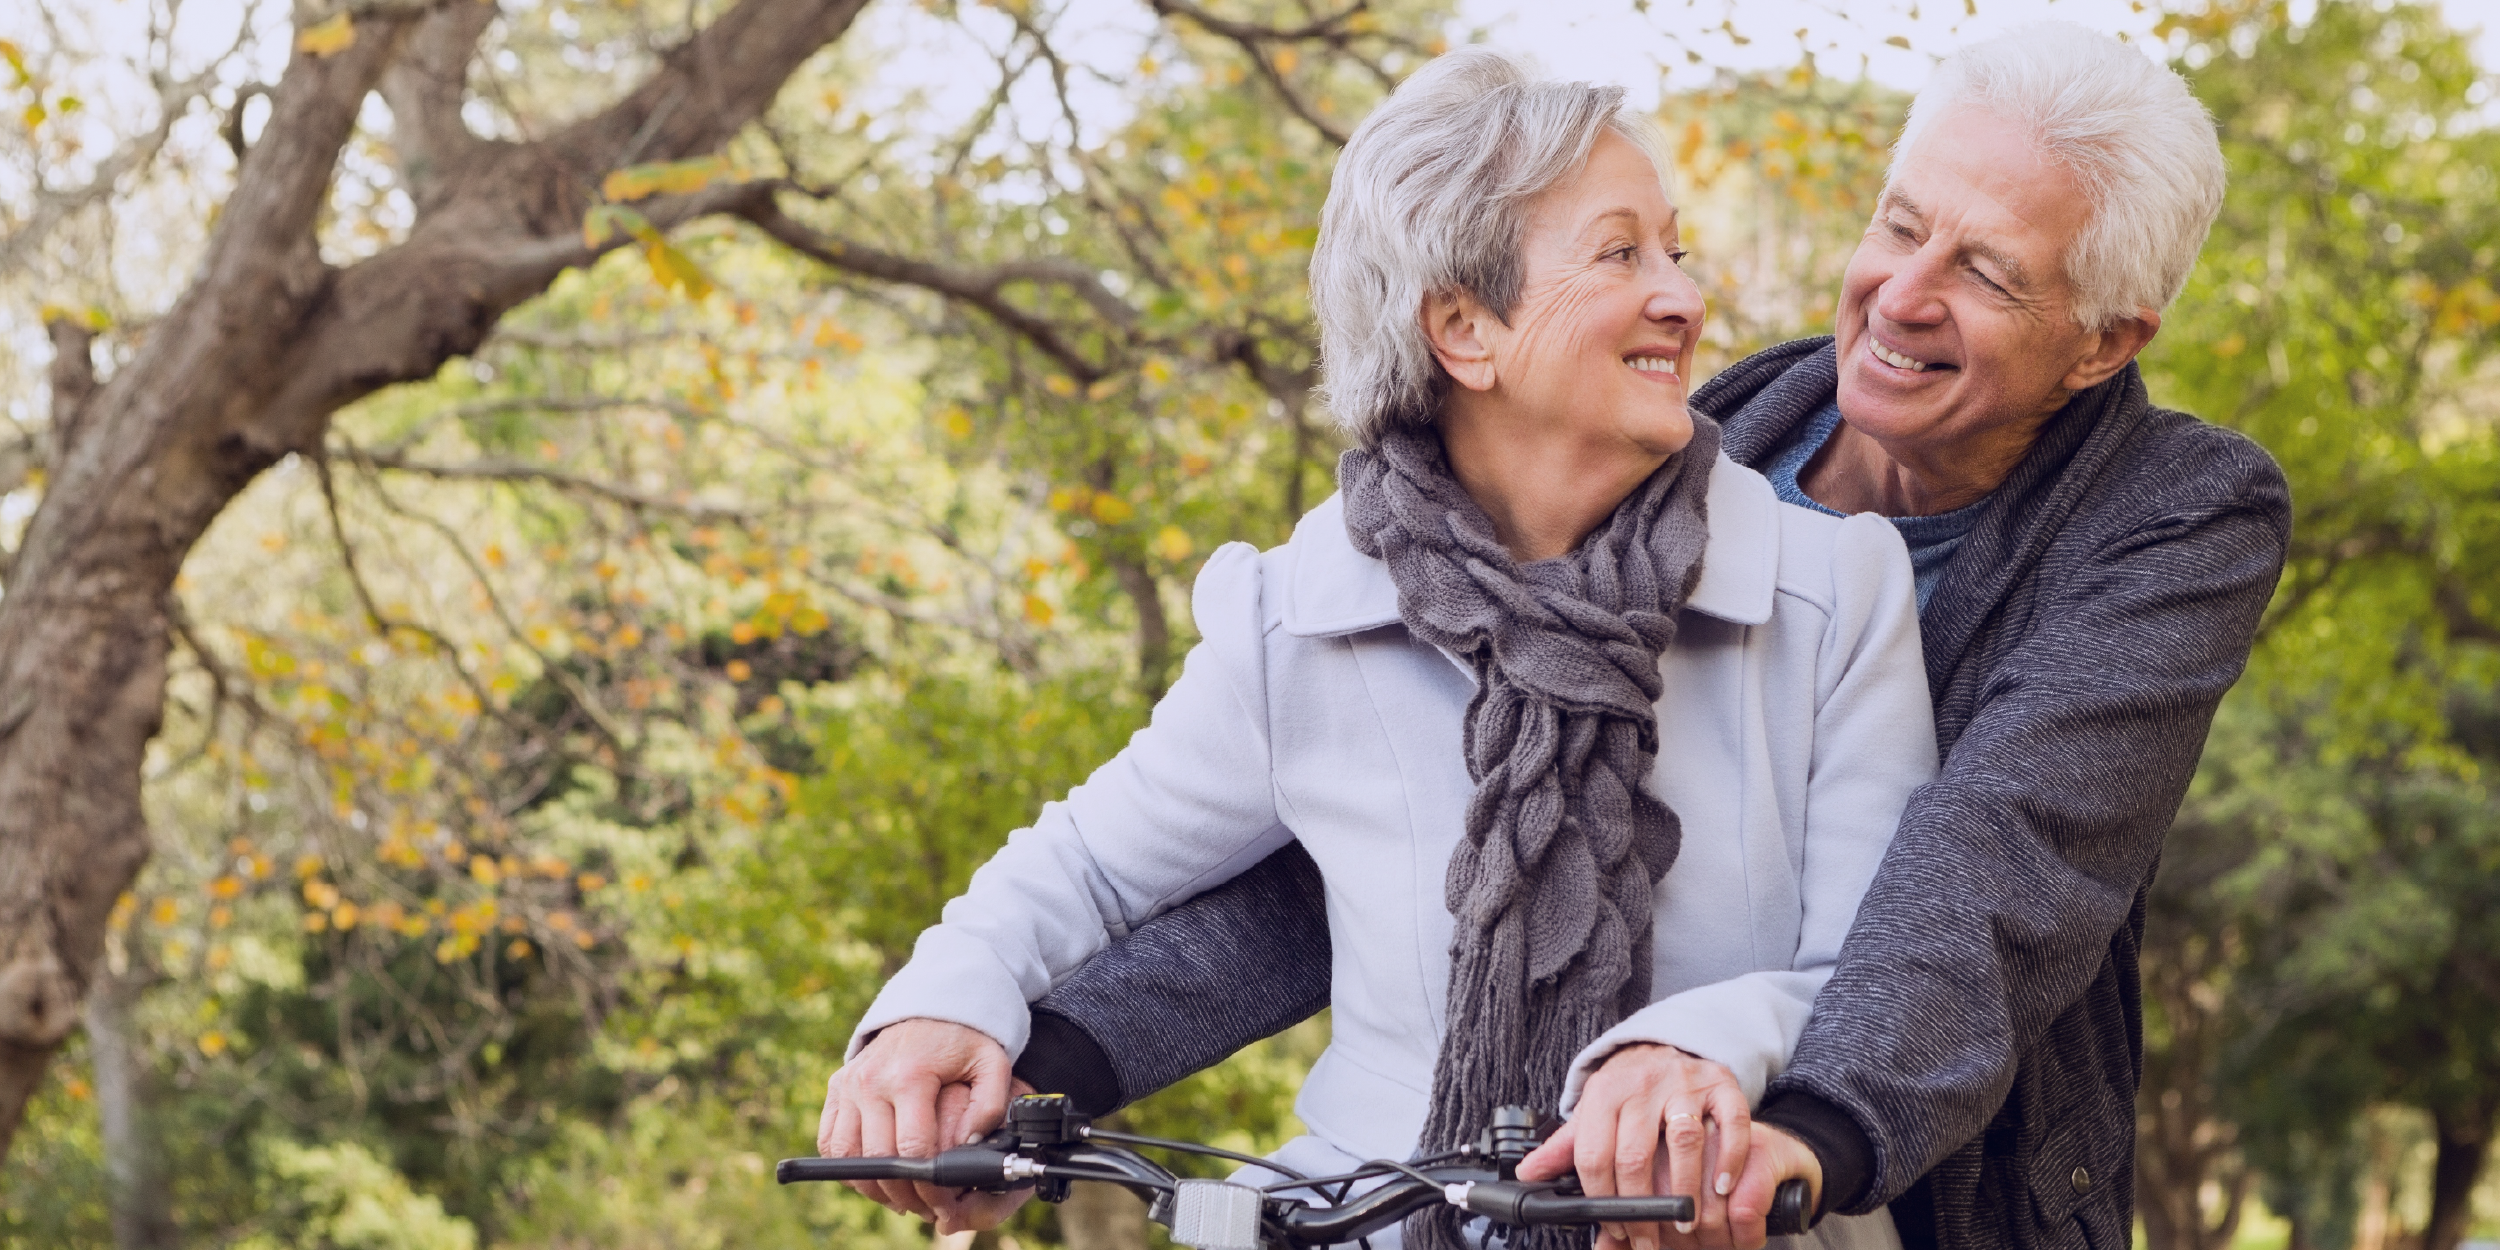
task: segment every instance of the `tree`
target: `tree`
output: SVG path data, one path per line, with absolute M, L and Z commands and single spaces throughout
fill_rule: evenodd
M 2252 1183 L 2293 1220 L 2296 1244 L 2335 1245 L 2352 1236 L 2357 1127 L 2373 1106 L 2417 1107 L 2435 1122 L 2438 1145 L 2424 1246 L 2449 1250 L 2464 1233 L 2500 1083 L 2500 1057 L 2490 1052 L 2489 898 L 2488 694 L 2500 672 L 2500 533 L 2489 501 L 2500 496 L 2500 429 L 2488 419 L 2500 315 L 2487 275 L 2500 241 L 2486 212 L 2500 141 L 2478 115 L 2492 85 L 2432 8 L 2328 2 L 2298 22 L 2290 4 L 2244 3 L 2170 20 L 2187 73 L 2221 124 L 2232 184 L 2220 223 L 2145 364 L 2156 397 L 2255 436 L 2285 465 L 2296 508 L 2291 561 L 2245 680 L 2229 701 L 2168 853 L 2147 929 L 2143 1187 L 2147 1231 L 2155 1247 L 2205 1247 L 2228 1241 Z
M 168 600 L 185 555 L 243 487 L 293 455 L 331 471 L 330 423 L 342 407 L 386 387 L 432 378 L 447 361 L 476 352 L 506 313 L 607 251 L 638 246 L 662 279 L 691 292 L 709 283 L 667 231 L 708 214 L 734 212 L 795 248 L 866 280 L 919 287 L 979 313 L 1058 366 L 1037 385 L 1097 402 L 1153 341 L 1116 337 L 1137 312 L 1098 281 L 1063 264 L 950 266 L 851 245 L 781 208 L 782 196 L 839 200 L 793 179 L 730 180 L 714 157 L 766 112 L 790 74 L 850 29 L 863 1 L 749 0 L 692 14 L 685 30 L 643 26 L 643 17 L 571 11 L 641 76 L 630 90 L 569 122 L 531 115 L 525 93 L 494 101 L 511 135 L 486 137 L 472 127 L 476 67 L 499 27 L 494 6 L 447 3 L 347 8 L 304 15 L 279 83 L 233 96 L 231 137 L 240 145 L 250 96 L 267 95 L 267 120 L 242 156 L 193 280 L 100 386 L 89 361 L 93 325 L 72 314 L 50 320 L 56 355 L 41 500 L 9 562 L 0 614 L 0 955 L 0 1146 L 10 1138 L 48 1058 L 77 1024 L 116 906 L 147 852 L 139 798 L 141 761 L 163 715 L 169 651 L 181 625 Z M 1299 47 L 1317 50 L 1301 79 L 1400 44 L 1362 5 L 1282 26 L 1224 19 L 1174 0 L 1156 12 L 1236 52 L 1322 136 L 1340 133 L 1295 87 Z M 387 104 L 390 177 L 413 209 L 405 234 L 351 262 L 325 260 L 323 226 L 370 96 Z M 1156 586 L 1135 545 L 1114 541 L 1103 548 L 1138 613 L 1148 687 L 1160 681 L 1170 642 Z M 1308 358 L 1271 358 L 1254 337 L 1214 342 L 1254 376 L 1271 376 L 1287 421 L 1307 431 Z M 1111 354 L 1096 354 L 1002 292 L 1031 281 L 1074 292 Z M 1108 499 L 1121 458 L 1117 446 L 1100 449 L 1084 506 L 1107 528 L 1127 518 Z M 1015 5 L 1016 60 L 1050 67 L 1044 25 Z M 110 162 L 68 205 L 100 199 L 125 169 Z M 369 624 L 384 638 L 419 629 L 366 602 Z M 349 462 L 371 469 L 417 468 L 366 454 Z M 1131 219 L 1132 247 L 1153 223 Z

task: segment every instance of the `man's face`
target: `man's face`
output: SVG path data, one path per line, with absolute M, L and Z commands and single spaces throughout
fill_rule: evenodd
M 1839 404 L 1852 426 L 1889 446 L 1936 451 L 2029 429 L 2064 404 L 2074 384 L 2108 375 L 2091 359 L 2104 350 L 2104 334 L 2084 331 L 2070 316 L 2073 294 L 2063 263 L 2070 244 L 2090 218 L 2082 188 L 2067 170 L 2042 158 L 2017 128 L 1987 112 L 1966 108 L 1942 117 L 1895 166 L 1892 182 L 1847 269 L 1837 317 Z

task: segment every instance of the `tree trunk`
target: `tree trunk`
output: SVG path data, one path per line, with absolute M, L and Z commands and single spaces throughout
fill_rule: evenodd
M 337 409 L 390 384 L 423 379 L 480 344 L 505 312 L 600 252 L 582 240 L 581 223 L 603 172 L 624 165 L 714 152 L 769 104 L 791 71 L 846 30 L 866 0 L 739 0 L 610 108 L 526 144 L 478 139 L 457 120 L 467 63 L 496 6 L 444 0 L 431 5 L 386 6 L 355 17 L 356 40 L 334 55 L 294 52 L 258 143 L 245 155 L 192 286 L 154 326 L 127 367 L 57 420 L 50 483 L 11 568 L 0 604 L 0 1158 L 94 980 L 110 910 L 147 858 L 140 764 L 162 717 L 169 629 L 164 603 L 183 560 L 206 527 L 259 472 L 290 453 L 318 454 Z M 379 87 L 391 97 L 395 148 L 420 216 L 405 242 L 344 270 L 320 261 L 315 228 L 365 97 Z M 700 192 L 641 205 L 661 229 L 718 207 L 729 195 Z
M 149 1114 L 154 1081 L 131 1015 L 147 982 L 141 977 L 108 973 L 98 979 L 88 998 L 85 1019 L 110 1190 L 108 1199 L 116 1250 L 171 1250 L 180 1243 L 172 1211 L 168 1176 L 154 1123 Z
M 2442 1109 L 2434 1114 L 2437 1143 L 2429 1216 L 2422 1237 L 2422 1250 L 2457 1250 L 2471 1222 L 2473 1194 L 2488 1158 L 2498 1105 L 2486 1105 Z
M 1160 597 L 1160 583 L 1139 555 L 1119 551 L 1107 558 L 1117 580 L 1138 614 L 1139 686 L 1149 706 L 1159 700 L 1168 686 L 1171 657 L 1171 634 L 1168 616 Z

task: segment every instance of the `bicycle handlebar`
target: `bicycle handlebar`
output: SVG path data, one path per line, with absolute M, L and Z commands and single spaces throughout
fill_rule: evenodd
M 1371 1166 L 1393 1178 L 1361 1195 L 1340 1194 L 1332 1205 L 1316 1206 L 1281 1194 L 1223 1182 L 1189 1182 L 1129 1150 L 1087 1141 L 1091 1124 L 1054 1095 L 1016 1099 L 1008 1124 L 977 1145 L 954 1148 L 931 1158 L 805 1158 L 782 1160 L 775 1169 L 778 1182 L 895 1180 L 998 1193 L 1038 1185 L 1049 1202 L 1064 1198 L 1068 1181 L 1119 1183 L 1153 1202 L 1151 1217 L 1174 1228 L 1176 1244 L 1248 1245 L 1251 1241 L 1290 1250 L 1351 1242 L 1443 1201 L 1504 1226 L 1586 1226 L 1604 1223 L 1682 1222 L 1695 1218 L 1696 1203 L 1689 1196 L 1593 1196 L 1579 1193 L 1573 1176 L 1554 1182 L 1519 1182 L 1509 1172 L 1536 1142 L 1528 1112 L 1505 1107 L 1478 1144 L 1422 1166 L 1379 1163 Z M 1795 1179 L 1779 1186 L 1767 1221 L 1772 1235 L 1803 1233 L 1814 1223 L 1804 1181 Z M 1182 1227 L 1207 1210 L 1222 1210 L 1237 1226 L 1223 1241 L 1181 1241 Z M 1167 1149 L 1202 1149 L 1182 1143 L 1155 1143 Z

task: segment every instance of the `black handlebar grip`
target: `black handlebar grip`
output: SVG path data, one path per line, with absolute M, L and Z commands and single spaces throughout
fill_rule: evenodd
M 1802 1179 L 1790 1179 L 1777 1187 L 1767 1217 L 1767 1233 L 1772 1236 L 1795 1235 L 1808 1231 L 1815 1221 L 1807 1182 Z
M 1582 1225 L 1606 1223 L 1679 1222 L 1695 1219 L 1695 1199 L 1685 1196 L 1614 1197 L 1568 1196 L 1550 1193 L 1534 1193 L 1523 1198 L 1518 1207 L 1524 1223 L 1544 1225 Z
M 782 1184 L 810 1181 L 894 1180 L 917 1181 L 935 1181 L 933 1160 L 877 1157 L 860 1158 L 798 1158 L 782 1160 L 776 1167 L 776 1180 Z

